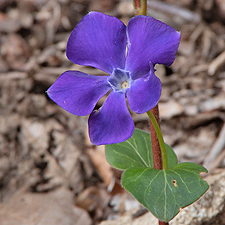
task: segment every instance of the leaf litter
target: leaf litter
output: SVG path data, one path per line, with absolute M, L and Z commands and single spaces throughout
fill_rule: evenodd
M 0 145 L 1 219 L 7 224 L 14 224 L 18 221 L 22 221 L 27 225 L 36 224 L 29 219 L 36 217 L 34 213 L 24 214 L 27 206 L 32 210 L 39 210 L 43 212 L 47 204 L 48 212 L 39 214 L 39 222 L 49 218 L 47 224 L 57 224 L 55 214 L 50 214 L 57 203 L 59 196 L 64 196 L 65 205 L 70 206 L 58 211 L 62 223 L 70 224 L 97 224 L 102 220 L 116 217 L 126 211 L 128 204 L 132 205 L 134 201 L 124 192 L 120 185 L 121 172 L 109 168 L 101 152 L 89 143 L 87 135 L 87 117 L 79 118 L 69 114 L 53 103 L 46 97 L 45 92 L 63 71 L 77 67 L 69 62 L 65 55 L 65 48 L 70 32 L 79 20 L 90 10 L 98 10 L 118 17 L 126 23 L 132 15 L 129 2 L 124 5 L 123 1 L 65 0 L 50 1 L 4 0 L 0 2 L 0 45 L 1 49 L 0 66 Z M 224 10 L 223 1 L 215 1 L 215 4 L 209 4 L 214 1 L 198 1 L 195 5 L 193 1 L 180 1 L 168 0 L 164 3 L 171 5 L 165 14 L 159 0 L 155 6 L 154 15 L 152 11 L 148 11 L 149 15 L 160 18 L 181 32 L 182 36 L 181 44 L 175 63 L 169 68 L 160 65 L 157 71 L 163 85 L 163 91 L 159 105 L 162 122 L 161 126 L 166 142 L 173 147 L 177 154 L 180 162 L 189 161 L 203 164 L 209 169 L 211 174 L 216 174 L 224 170 L 225 162 L 223 135 L 224 126 L 225 96 L 225 61 L 224 57 L 225 43 Z M 149 131 L 147 115 L 133 115 L 136 127 Z M 192 21 L 173 11 L 177 7 L 187 11 L 188 15 L 194 16 Z M 102 74 L 97 70 L 78 66 L 78 70 L 87 71 L 91 74 Z M 36 204 L 30 204 L 38 197 L 41 201 Z M 78 218 L 76 212 L 85 220 L 78 220 L 73 217 Z M 103 163 L 97 162 L 98 154 Z M 82 205 L 82 198 L 89 202 Z M 9 217 L 13 212 L 17 213 L 15 217 Z M 20 205 L 24 198 L 26 203 Z M 129 7 L 129 13 L 125 12 Z

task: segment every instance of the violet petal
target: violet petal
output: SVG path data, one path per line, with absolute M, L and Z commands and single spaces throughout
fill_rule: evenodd
M 175 59 L 176 53 L 179 45 L 180 39 L 180 33 L 173 28 L 166 24 L 162 22 L 151 17 L 145 16 L 138 16 L 131 19 L 130 20 L 127 26 L 128 46 L 128 52 L 127 56 L 125 69 L 131 72 L 131 78 L 136 79 L 149 72 L 149 62 L 151 61 L 153 65 L 158 64 L 156 63 L 163 64 L 170 66 Z
M 77 71 L 67 71 L 62 74 L 48 90 L 47 92 L 50 98 L 60 106 L 67 111 L 78 116 L 82 116 L 90 114 L 93 110 L 95 106 L 99 99 L 107 93 L 111 88 L 107 81 L 108 76 L 95 76 L 87 74 Z
M 129 104 L 131 110 L 139 114 L 144 113 L 152 109 L 158 102 L 160 98 L 161 94 L 161 84 L 160 80 L 154 73 L 154 69 L 152 64 L 150 63 L 151 68 L 149 74 L 133 81 L 130 88 L 127 91 L 127 97 Z
M 91 12 L 83 17 L 83 18 L 74 29 L 71 34 L 68 41 L 67 48 L 66 52 L 68 59 L 74 63 L 87 66 L 91 66 L 99 69 L 111 74 L 114 68 L 124 68 L 125 64 L 126 38 L 126 28 L 124 24 L 118 19 L 114 17 L 109 16 L 99 12 Z
M 102 107 L 98 111 L 94 111 L 89 118 L 89 134 L 91 142 L 96 145 L 109 144 L 117 143 L 122 142 L 126 140 L 132 136 L 134 129 L 134 123 L 126 104 L 125 94 L 121 92 L 116 92 L 112 91 L 109 95 Z

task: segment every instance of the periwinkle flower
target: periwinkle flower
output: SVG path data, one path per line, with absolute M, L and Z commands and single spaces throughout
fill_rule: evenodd
M 74 63 L 86 66 L 91 66 L 106 72 L 110 76 L 95 76 L 76 71 L 65 71 L 47 91 L 49 97 L 65 110 L 73 114 L 80 116 L 89 115 L 89 134 L 91 142 L 96 145 L 118 143 L 124 141 L 132 136 L 134 129 L 134 123 L 127 106 L 126 97 L 131 110 L 139 114 L 147 112 L 151 109 L 158 103 L 161 93 L 161 83 L 154 73 L 154 65 L 158 63 L 169 66 L 173 63 L 179 45 L 180 37 L 180 33 L 162 22 L 147 16 L 137 16 L 130 19 L 128 23 L 127 28 L 119 19 L 97 12 L 89 12 L 78 24 L 72 32 L 69 38 L 66 51 L 68 59 Z M 103 106 L 98 110 L 94 110 L 94 108 L 101 97 L 102 97 L 111 90 Z

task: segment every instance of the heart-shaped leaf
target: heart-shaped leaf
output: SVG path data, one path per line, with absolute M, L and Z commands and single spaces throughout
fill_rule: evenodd
M 152 154 L 151 139 L 150 134 L 141 130 L 137 129 L 135 129 L 133 134 L 131 138 L 130 138 L 124 142 L 116 144 L 107 145 L 105 146 L 105 150 L 106 158 L 110 165 L 118 169 L 125 170 L 132 167 L 144 167 L 153 168 L 153 159 Z M 166 144 L 167 155 L 168 161 L 168 168 L 173 168 L 176 164 L 177 166 L 177 158 L 173 150 L 170 146 Z
M 205 168 L 200 165 L 192 163 L 182 163 L 175 166 L 174 168 L 166 170 L 159 170 L 151 168 L 133 168 L 127 169 L 124 173 L 122 177 L 122 184 L 126 190 L 127 190 L 142 204 L 149 210 L 160 220 L 166 222 L 170 221 L 172 219 L 179 213 L 179 209 L 188 206 L 202 196 L 207 190 L 209 186 L 206 181 L 202 180 L 199 174 L 201 172 L 208 172 Z

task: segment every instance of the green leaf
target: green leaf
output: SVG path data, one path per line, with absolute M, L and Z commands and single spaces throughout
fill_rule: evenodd
M 153 168 L 153 161 L 152 152 L 151 139 L 150 134 L 141 130 L 137 129 L 135 129 L 133 134 L 132 137 L 124 142 L 116 144 L 106 145 L 105 147 L 106 151 L 105 152 L 107 161 L 111 164 L 110 165 L 116 168 L 121 170 L 125 170 L 132 167 L 148 167 Z M 169 168 L 173 168 L 177 163 L 177 158 L 174 152 L 170 146 L 166 144 L 167 155 L 168 161 L 168 166 Z
M 160 220 L 166 222 L 170 221 L 172 219 L 179 213 L 179 209 L 187 206 L 191 204 L 201 197 L 207 190 L 209 186 L 206 181 L 202 180 L 199 174 L 201 172 L 208 172 L 205 168 L 200 165 L 192 163 L 182 163 L 175 166 L 174 168 L 166 170 L 159 170 L 151 168 L 130 168 L 126 170 L 123 174 L 122 179 L 122 184 L 126 190 L 127 190 L 142 204 L 155 216 Z

